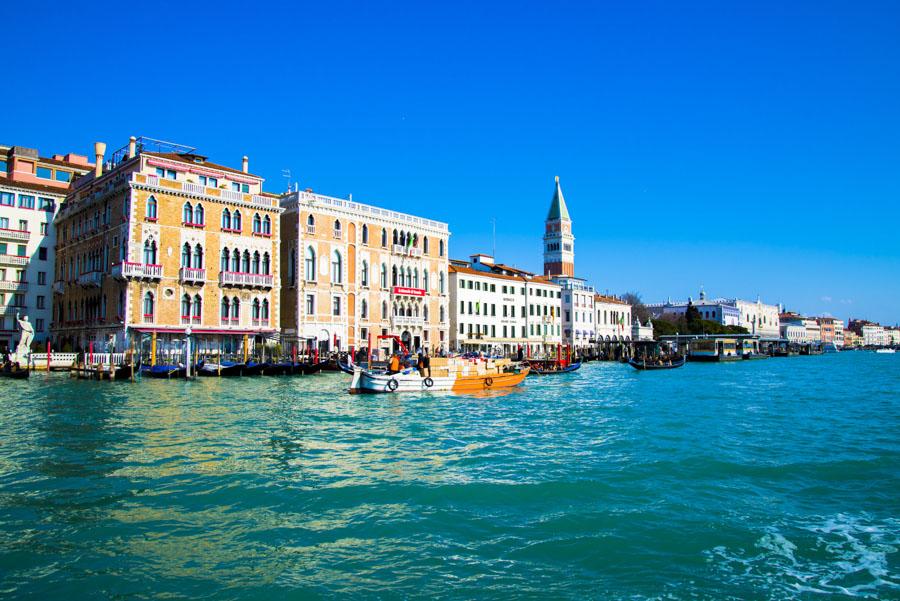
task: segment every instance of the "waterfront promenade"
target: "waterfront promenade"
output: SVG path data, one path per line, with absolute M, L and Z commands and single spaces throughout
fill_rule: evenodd
M 489 396 L 411 395 L 356 397 L 346 394 L 348 376 L 338 373 L 299 377 L 93 383 L 38 372 L 25 382 L 0 381 L 0 598 L 269 599 L 339 596 L 405 598 L 689 598 L 708 599 L 809 598 L 815 591 L 841 598 L 896 598 L 900 593 L 900 509 L 895 492 L 900 488 L 900 365 L 896 356 L 859 352 L 722 364 L 690 364 L 669 373 L 640 373 L 618 363 L 591 363 L 569 376 L 530 379 L 519 389 Z

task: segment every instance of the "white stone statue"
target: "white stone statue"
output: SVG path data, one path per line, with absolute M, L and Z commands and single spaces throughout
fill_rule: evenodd
M 32 324 L 29 322 L 27 314 L 22 319 L 17 311 L 16 318 L 18 323 L 22 331 L 21 337 L 15 352 L 11 359 L 14 362 L 18 362 L 23 366 L 27 364 L 30 353 L 30 347 L 34 337 L 34 330 Z

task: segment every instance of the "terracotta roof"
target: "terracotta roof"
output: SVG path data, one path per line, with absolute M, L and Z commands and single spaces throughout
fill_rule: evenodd
M 12 187 L 61 196 L 65 196 L 68 191 L 68 187 L 58 187 L 22 181 L 11 180 L 10 178 L 0 176 L 0 186 Z
M 243 171 L 229 167 L 206 161 L 202 163 L 197 163 L 187 156 L 176 153 L 166 153 L 143 151 L 141 154 L 175 161 L 198 167 L 203 167 L 232 173 L 246 177 L 250 177 L 258 179 L 264 179 L 260 176 L 243 172 Z
M 481 276 L 490 278 L 510 280 L 521 281 L 527 281 L 526 279 L 520 276 L 510 276 L 487 271 L 482 271 L 466 267 L 458 266 L 450 264 L 449 271 L 471 275 Z
M 503 264 L 495 263 L 493 267 L 503 270 L 515 272 L 523 275 L 532 276 L 534 275 L 534 273 Z
M 87 172 L 93 170 L 93 164 L 79 164 L 51 158 L 40 157 L 39 162 L 70 168 L 77 171 Z
M 615 297 L 599 294 L 594 294 L 594 300 L 606 303 L 615 304 L 628 305 L 628 303 L 622 300 Z

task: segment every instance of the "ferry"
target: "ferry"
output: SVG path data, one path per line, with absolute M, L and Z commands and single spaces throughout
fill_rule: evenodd
M 743 358 L 742 353 L 738 351 L 737 344 L 737 340 L 733 338 L 708 338 L 690 341 L 689 361 L 715 362 L 732 361 L 739 361 Z
M 530 371 L 529 367 L 512 363 L 509 359 L 471 359 L 459 357 L 443 358 L 434 357 L 430 359 L 431 367 L 425 374 L 414 368 L 408 368 L 396 373 L 371 371 L 354 365 L 353 376 L 349 389 L 350 394 L 368 393 L 433 392 L 474 393 L 488 390 L 510 388 L 521 384 Z

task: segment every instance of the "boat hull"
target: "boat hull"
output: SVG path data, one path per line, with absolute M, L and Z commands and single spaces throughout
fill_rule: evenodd
M 685 360 L 683 359 L 667 364 L 660 365 L 656 364 L 648 364 L 644 362 L 632 359 L 627 362 L 635 369 L 641 371 L 647 371 L 669 369 L 673 369 L 681 367 L 685 364 Z
M 583 363 L 577 362 L 560 369 L 541 369 L 532 365 L 529 374 L 539 376 L 564 374 L 573 372 L 579 369 Z
M 495 389 L 509 388 L 520 385 L 530 371 L 527 367 L 520 371 L 489 375 L 457 375 L 441 377 L 423 377 L 416 371 L 401 372 L 396 374 L 375 374 L 358 368 L 354 371 L 349 392 L 355 394 L 360 393 L 435 392 L 472 393 Z

